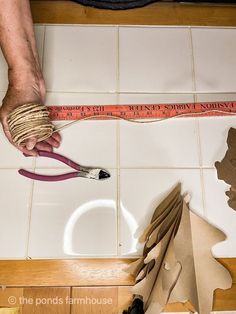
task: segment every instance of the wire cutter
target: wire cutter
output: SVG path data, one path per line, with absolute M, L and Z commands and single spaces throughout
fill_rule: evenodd
M 63 156 L 59 154 L 52 152 L 42 151 L 38 151 L 38 155 L 42 157 L 46 157 L 54 159 L 59 161 L 63 163 L 76 170 L 76 171 L 64 174 L 56 175 L 44 175 L 38 174 L 22 169 L 18 170 L 19 174 L 34 180 L 45 181 L 50 181 L 48 182 L 56 181 L 60 181 L 78 177 L 88 178 L 89 179 L 102 180 L 110 178 L 110 174 L 107 170 L 99 168 L 87 167 L 82 166 Z M 29 155 L 23 154 L 27 157 L 29 157 Z

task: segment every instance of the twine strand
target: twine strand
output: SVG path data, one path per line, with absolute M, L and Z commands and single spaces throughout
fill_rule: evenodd
M 25 146 L 28 139 L 35 137 L 37 142 L 40 142 L 52 136 L 52 134 L 81 121 L 101 117 L 107 118 L 107 115 L 93 115 L 76 120 L 65 124 L 61 126 L 56 128 L 51 121 L 49 117 L 49 112 L 47 106 L 42 104 L 28 103 L 30 104 L 25 104 L 18 107 L 11 112 L 8 117 L 8 122 L 9 128 L 14 144 L 18 146 Z M 123 117 L 117 116 L 109 116 L 109 118 L 123 120 L 130 122 L 137 123 L 154 123 L 187 116 L 200 116 L 204 114 L 211 113 L 223 113 L 229 115 L 236 115 L 236 112 L 227 112 L 222 110 L 215 109 L 202 112 L 181 113 L 174 116 L 168 117 L 142 121 L 133 119 L 128 119 Z

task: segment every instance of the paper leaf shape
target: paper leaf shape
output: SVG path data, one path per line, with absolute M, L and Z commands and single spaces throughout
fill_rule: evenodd
M 228 203 L 229 206 L 235 210 L 236 210 L 236 129 L 232 128 L 230 128 L 227 139 L 228 149 L 222 161 L 221 162 L 217 162 L 216 161 L 215 166 L 217 170 L 218 179 L 220 180 L 224 180 L 227 184 L 231 185 L 230 191 L 227 191 L 226 194 L 229 198 Z
M 188 301 L 192 304 L 197 312 L 201 314 L 210 314 L 212 307 L 214 290 L 218 288 L 225 289 L 230 288 L 232 284 L 232 280 L 228 270 L 215 260 L 211 252 L 211 247 L 217 243 L 225 239 L 225 235 L 219 230 L 194 213 L 189 210 L 185 197 L 181 195 L 181 186 L 179 183 L 170 194 L 163 201 L 157 208 L 154 213 L 150 224 L 140 237 L 140 241 L 145 243 L 142 257 L 129 265 L 127 271 L 131 274 L 135 276 L 136 280 L 133 290 L 133 294 L 142 297 L 144 304 L 144 309 L 146 314 L 157 314 L 161 312 L 167 303 L 183 302 L 184 303 Z

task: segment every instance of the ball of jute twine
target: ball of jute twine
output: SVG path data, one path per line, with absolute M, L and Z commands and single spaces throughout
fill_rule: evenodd
M 52 123 L 49 116 L 49 112 L 48 107 L 42 104 L 32 103 L 28 103 L 18 107 L 11 112 L 8 116 L 8 122 L 9 128 L 12 138 L 13 143 L 18 146 L 26 146 L 26 142 L 33 137 L 36 139 L 36 142 L 40 142 L 52 136 L 53 133 L 61 130 L 73 124 L 83 120 L 88 120 L 93 118 L 97 119 L 101 117 L 107 118 L 107 115 L 93 115 L 76 120 L 65 124 L 61 126 L 56 128 Z M 150 119 L 142 121 L 133 119 L 127 119 L 122 117 L 116 116 L 109 116 L 109 118 L 116 119 L 120 119 L 135 123 L 151 123 L 160 122 L 171 119 L 176 118 L 187 116 L 200 116 L 205 114 L 214 112 L 219 113 L 227 113 L 222 110 L 215 109 L 202 112 L 179 113 L 174 116 L 162 118 L 158 118 L 150 120 Z M 236 115 L 236 112 L 227 112 L 228 115 Z
M 8 116 L 8 122 L 9 128 L 14 144 L 18 146 L 25 146 L 28 139 L 35 137 L 37 142 L 40 142 L 50 137 L 53 133 L 55 129 L 49 117 L 49 113 L 48 109 L 45 105 L 41 104 L 29 103 L 30 104 L 25 104 L 18 107 L 11 112 Z

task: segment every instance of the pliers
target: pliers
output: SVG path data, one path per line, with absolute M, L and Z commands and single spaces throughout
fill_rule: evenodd
M 90 179 L 101 180 L 107 179 L 110 177 L 110 173 L 107 170 L 99 168 L 87 167 L 82 166 L 63 156 L 59 154 L 52 152 L 42 151 L 38 151 L 38 155 L 42 157 L 46 157 L 54 159 L 59 161 L 63 163 L 76 170 L 75 172 L 65 173 L 67 174 L 53 175 L 44 175 L 38 174 L 22 169 L 18 170 L 19 174 L 34 180 L 45 181 L 50 181 L 48 182 L 66 180 L 72 178 L 81 177 Z M 27 157 L 29 157 L 29 155 L 23 154 Z

